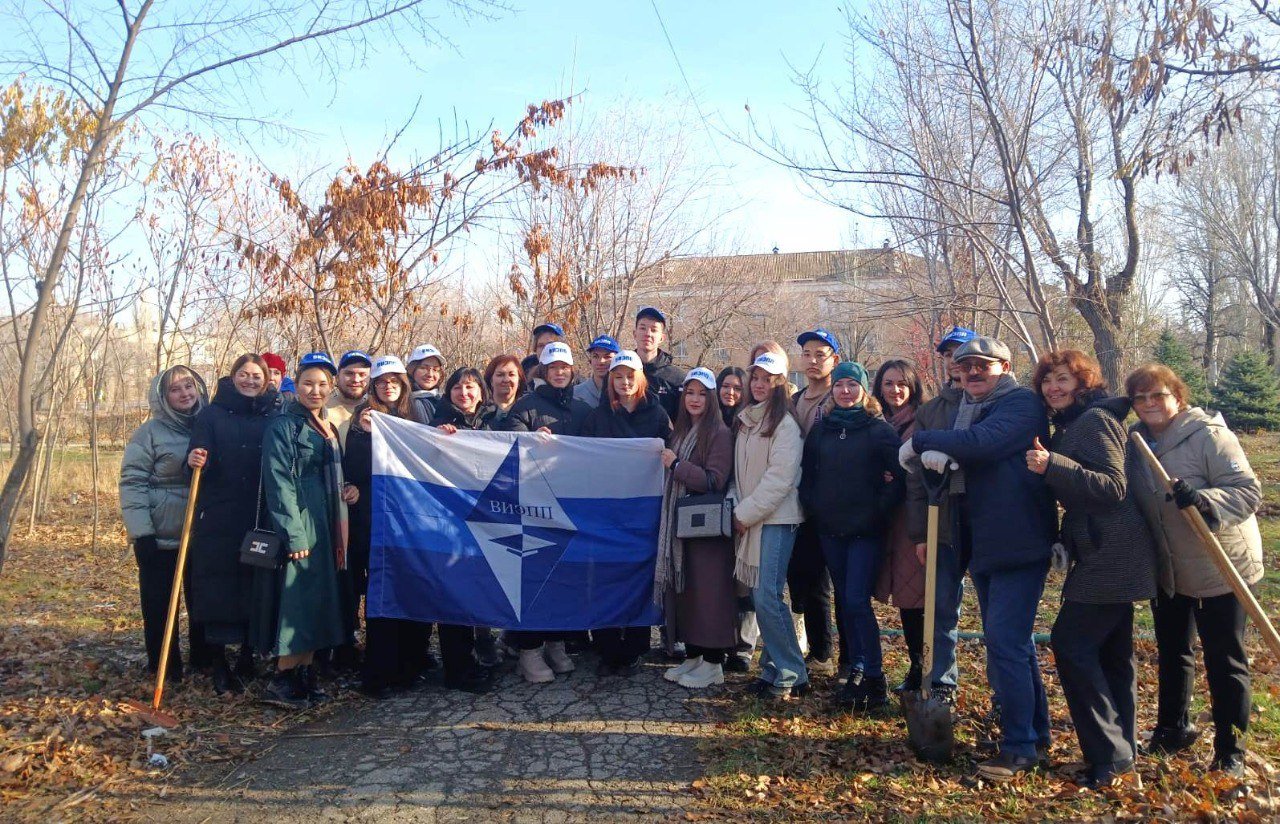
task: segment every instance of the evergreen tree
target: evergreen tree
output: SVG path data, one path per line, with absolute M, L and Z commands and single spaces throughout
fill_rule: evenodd
M 1262 354 L 1254 351 L 1240 351 L 1229 360 L 1213 393 L 1214 404 L 1233 430 L 1248 432 L 1280 429 L 1280 382 Z
M 1191 395 L 1191 405 L 1205 406 L 1210 403 L 1210 396 L 1204 372 L 1194 358 L 1189 348 L 1174 336 L 1170 329 L 1165 329 L 1158 338 L 1153 353 L 1154 360 L 1168 367 L 1186 383 Z

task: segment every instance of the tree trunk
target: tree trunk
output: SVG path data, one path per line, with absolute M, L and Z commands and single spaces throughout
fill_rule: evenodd
M 1092 332 L 1095 352 L 1105 380 L 1112 391 L 1117 391 L 1122 386 L 1121 373 L 1121 351 L 1117 342 L 1120 335 L 1119 325 L 1105 310 L 1105 303 L 1102 307 L 1088 299 L 1073 298 L 1073 302 Z

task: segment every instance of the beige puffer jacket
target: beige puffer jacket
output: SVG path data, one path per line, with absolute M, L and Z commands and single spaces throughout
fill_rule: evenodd
M 1262 542 L 1255 513 L 1261 501 L 1261 487 L 1235 435 L 1227 427 L 1221 416 L 1193 407 L 1176 416 L 1168 429 L 1154 443 L 1148 429 L 1141 422 L 1132 428 L 1146 439 L 1168 474 L 1205 493 L 1213 505 L 1216 524 L 1209 524 L 1246 584 L 1254 584 L 1263 577 Z M 1194 532 L 1139 456 L 1131 451 L 1129 473 L 1131 492 L 1152 530 L 1161 555 L 1160 586 L 1166 593 L 1198 598 L 1218 596 L 1231 591 Z
M 805 521 L 798 495 L 803 445 L 800 426 L 792 416 L 785 415 L 770 438 L 761 435 L 763 403 L 745 409 L 740 415 L 741 426 L 735 441 L 735 483 L 737 500 L 733 515 L 748 528 L 763 524 L 797 524 Z

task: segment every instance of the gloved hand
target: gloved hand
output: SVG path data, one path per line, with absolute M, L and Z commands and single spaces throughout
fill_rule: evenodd
M 1213 507 L 1207 496 L 1200 490 L 1191 487 L 1181 478 L 1170 481 L 1173 492 L 1171 497 L 1179 509 L 1194 507 L 1203 517 L 1211 529 L 1216 528 L 1217 523 Z
M 943 452 L 936 450 L 926 450 L 920 457 L 920 461 L 926 469 L 939 473 L 946 471 L 948 467 L 955 469 L 959 469 L 958 465 L 951 456 Z
M 135 538 L 134 547 L 137 552 L 141 554 L 147 554 L 159 551 L 157 537 L 154 535 L 146 535 Z
M 899 462 L 903 469 L 909 472 L 914 472 L 918 455 L 914 448 L 912 439 L 908 439 L 901 446 L 899 450 L 898 457 Z
M 1052 555 L 1051 568 L 1057 572 L 1064 573 L 1068 571 L 1070 567 L 1070 559 L 1069 554 L 1063 544 L 1059 542 L 1055 542 L 1051 548 Z

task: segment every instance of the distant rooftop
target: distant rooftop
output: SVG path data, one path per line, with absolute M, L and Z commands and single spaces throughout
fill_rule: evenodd
M 709 277 L 739 279 L 774 283 L 808 281 L 822 281 L 893 277 L 904 263 L 915 260 L 915 256 L 891 249 L 865 249 L 786 253 L 770 253 L 724 256 L 667 258 L 653 266 L 653 285 L 689 283 Z

